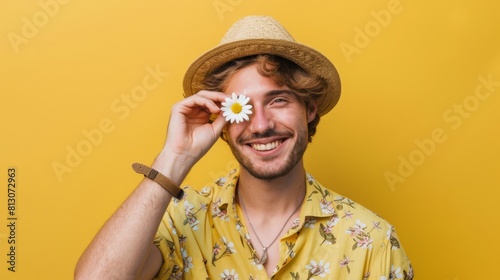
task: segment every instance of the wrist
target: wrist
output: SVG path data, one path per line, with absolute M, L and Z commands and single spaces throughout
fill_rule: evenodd
M 169 151 L 168 149 L 163 149 L 157 156 L 150 167 L 161 173 L 172 181 L 179 186 L 187 175 L 193 164 L 190 164 L 189 160 L 185 157 Z
M 182 199 L 184 193 L 182 189 L 175 183 L 170 179 L 159 172 L 155 169 L 139 163 L 135 163 L 131 165 L 133 169 L 136 173 L 142 174 L 146 177 L 153 181 L 154 181 L 162 187 L 169 193 L 174 197 L 178 199 Z

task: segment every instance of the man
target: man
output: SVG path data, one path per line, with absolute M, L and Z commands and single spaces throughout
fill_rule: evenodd
M 134 163 L 134 170 L 147 176 L 103 227 L 81 257 L 75 271 L 75 279 L 347 279 L 413 279 L 413 271 L 391 225 L 360 205 L 320 185 L 304 168 L 303 155 L 316 130 L 320 118 L 334 107 L 340 97 L 340 81 L 336 70 L 329 60 L 315 50 L 295 42 L 280 24 L 270 17 L 253 16 L 241 19 L 230 28 L 219 46 L 209 51 L 195 61 L 187 71 L 184 81 L 186 98 L 173 106 L 165 146 L 150 167 Z M 201 190 L 186 187 L 183 191 L 177 188 L 191 168 L 210 148 L 220 136 L 227 142 L 239 164 L 239 168 Z

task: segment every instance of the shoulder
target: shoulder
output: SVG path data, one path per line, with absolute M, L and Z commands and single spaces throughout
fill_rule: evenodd
M 390 240 L 391 232 L 394 230 L 392 225 L 385 219 L 361 204 L 322 185 L 309 174 L 307 177 L 307 198 L 306 202 L 307 206 L 306 215 L 319 218 L 323 220 L 328 219 L 328 225 L 332 227 L 336 227 L 338 233 L 345 234 L 354 239 L 368 239 L 366 241 L 373 242 L 378 241 L 383 243 Z
M 320 210 L 317 215 L 338 213 L 345 214 L 345 218 L 349 219 L 356 218 L 365 218 L 369 219 L 384 220 L 380 216 L 371 210 L 353 200 L 346 196 L 340 194 L 324 186 L 308 173 L 307 178 L 307 199 L 306 203 L 310 203 L 314 210 Z
M 367 267 L 371 267 L 371 272 L 373 276 L 380 275 L 380 276 L 401 271 L 401 278 L 399 276 L 394 279 L 413 279 L 413 269 L 397 235 L 394 227 L 386 220 L 371 210 L 349 198 L 324 187 L 309 175 L 307 180 L 309 185 L 308 190 L 308 200 L 312 202 L 311 208 L 321 209 L 321 211 L 314 211 L 322 216 L 317 220 L 324 222 L 319 227 L 322 236 L 326 236 L 330 233 L 330 241 L 343 248 L 347 248 L 346 256 L 353 260 L 360 257 L 355 255 L 364 251 L 368 252 L 372 256 L 368 262 Z M 362 260 L 357 259 L 359 263 Z

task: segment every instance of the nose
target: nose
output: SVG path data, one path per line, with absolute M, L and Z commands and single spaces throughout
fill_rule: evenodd
M 261 106 L 254 106 L 252 114 L 248 117 L 250 117 L 249 129 L 251 133 L 256 134 L 261 134 L 266 132 L 272 129 L 274 129 L 274 121 L 272 113 L 268 110 Z

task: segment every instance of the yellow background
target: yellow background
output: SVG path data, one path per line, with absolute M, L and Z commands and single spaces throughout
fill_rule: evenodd
M 318 1 L 260 1 L 238 0 L 202 1 L 121 1 L 19 0 L 0 3 L 0 130 L 0 279 L 71 279 L 76 260 L 98 229 L 141 180 L 129 167 L 134 162 L 150 163 L 162 146 L 171 105 L 182 98 L 181 78 L 191 61 L 217 43 L 227 28 L 240 17 L 251 14 L 272 15 L 285 25 L 296 39 L 314 47 L 333 60 L 342 77 L 343 91 L 339 105 L 321 121 L 318 133 L 306 155 L 307 168 L 320 182 L 377 212 L 395 225 L 419 279 L 493 279 L 497 276 L 500 226 L 498 204 L 500 181 L 500 131 L 500 36 L 499 3 L 495 1 L 354 0 Z M 7 272 L 7 169 L 11 166 L 17 167 L 17 273 Z M 186 183 L 199 186 L 222 174 L 235 164 L 226 146 L 219 142 L 188 176 Z M 162 73 L 155 86 L 133 102 L 126 103 L 121 95 L 130 97 L 155 68 Z M 101 138 L 95 134 L 92 146 L 85 135 L 95 133 L 105 122 Z M 79 160 L 70 156 L 70 151 L 79 148 L 85 155 Z M 53 167 L 59 163 L 67 168 L 58 176 Z M 491 79 L 489 92 L 480 79 Z M 387 181 L 386 174 L 392 174 L 394 182 Z M 478 86 L 481 98 L 474 95 Z

